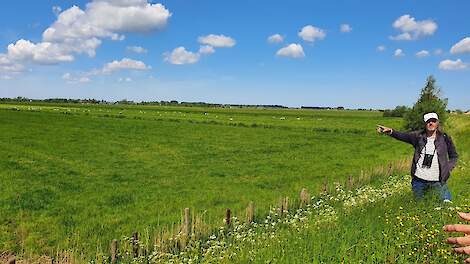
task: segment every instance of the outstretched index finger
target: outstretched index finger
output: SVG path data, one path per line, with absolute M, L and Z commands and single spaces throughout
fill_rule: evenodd
M 451 225 L 445 225 L 443 228 L 444 231 L 449 232 L 462 232 L 466 234 L 470 234 L 470 225 L 458 224 L 455 224 Z

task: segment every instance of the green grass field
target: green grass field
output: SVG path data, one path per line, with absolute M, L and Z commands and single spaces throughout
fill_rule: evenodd
M 170 261 L 188 263 L 192 262 L 213 263 L 387 263 L 461 263 L 469 256 L 459 256 L 452 252 L 452 247 L 443 242 L 451 235 L 442 231 L 442 225 L 461 222 L 456 213 L 460 211 L 470 212 L 470 184 L 468 177 L 469 154 L 467 150 L 470 146 L 470 117 L 453 115 L 451 119 L 450 130 L 460 153 L 459 164 L 449 182 L 454 198 L 452 204 L 443 203 L 431 195 L 420 201 L 414 201 L 409 183 L 410 176 L 395 176 L 375 180 L 372 184 L 349 191 L 339 187 L 332 193 L 324 193 L 312 198 L 310 206 L 304 208 L 293 208 L 287 215 L 281 216 L 274 210 L 265 218 L 250 226 L 237 222 L 233 228 L 225 229 L 209 238 L 205 244 L 193 244 L 191 248 L 182 254 L 167 255 L 159 253 L 152 259 L 159 263 L 165 263 Z
M 243 219 L 248 201 L 255 201 L 258 219 L 263 219 L 282 196 L 297 197 L 301 188 L 306 187 L 313 193 L 318 193 L 324 183 L 345 182 L 349 175 L 359 180 L 360 175 L 395 161 L 410 157 L 411 147 L 375 133 L 375 124 L 379 124 L 400 128 L 402 120 L 397 118 L 383 118 L 380 112 L 365 111 L 232 109 L 209 108 L 136 106 L 36 105 L 0 105 L 0 139 L 2 143 L 0 165 L 0 250 L 26 256 L 37 255 L 54 255 L 58 252 L 71 249 L 82 254 L 84 259 L 91 259 L 100 251 L 107 253 L 111 239 L 130 236 L 133 231 L 150 233 L 149 237 L 180 222 L 182 209 L 189 206 L 210 227 L 216 228 L 222 224 L 225 208 L 231 208 L 235 215 Z M 321 234 L 307 227 L 304 241 L 323 239 L 329 234 L 345 247 L 341 254 L 346 254 L 357 235 L 348 231 L 356 221 L 362 222 L 361 228 L 367 229 L 363 218 L 371 219 L 387 210 L 395 210 L 398 204 L 419 210 L 400 195 L 387 202 L 391 206 L 373 205 L 366 208 L 337 213 L 351 216 L 349 221 L 337 221 L 336 228 Z M 298 246 L 304 251 L 296 259 L 316 260 L 309 252 L 320 250 L 297 241 L 288 245 L 271 243 L 254 259 L 260 262 L 278 257 L 280 247 L 294 255 Z M 468 162 L 469 157 L 463 148 L 470 145 L 465 136 L 469 134 L 466 117 L 452 117 L 449 129 L 453 134 L 462 159 Z M 464 183 L 465 168 L 461 166 L 450 184 L 457 196 L 462 198 L 469 186 Z M 252 257 L 248 253 L 257 249 L 247 247 L 246 252 L 242 247 L 242 258 L 229 261 L 246 263 Z M 364 238 L 376 239 L 383 224 L 379 222 Z M 297 240 L 287 228 L 277 234 L 289 241 Z M 323 249 L 325 261 L 338 260 L 337 255 Z M 368 249 L 355 250 L 356 261 Z M 349 234 L 340 240 L 338 230 Z M 464 199 L 458 198 L 456 203 L 464 203 Z

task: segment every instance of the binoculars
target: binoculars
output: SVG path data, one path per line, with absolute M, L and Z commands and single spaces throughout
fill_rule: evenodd
M 422 168 L 431 168 L 433 158 L 434 154 L 425 154 L 422 165 Z

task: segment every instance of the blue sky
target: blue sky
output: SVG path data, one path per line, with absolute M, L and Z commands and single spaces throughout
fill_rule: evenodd
M 69 1 L 10 1 L 3 3 L 0 9 L 0 97 L 50 98 L 55 97 L 115 100 L 125 99 L 138 101 L 168 100 L 247 104 L 280 104 L 290 106 L 343 106 L 351 108 L 391 108 L 397 105 L 413 105 L 428 75 L 433 73 L 449 102 L 450 109 L 470 109 L 470 23 L 468 17 L 469 1 L 254 1 L 204 1 L 174 0 L 170 1 L 116 0 Z

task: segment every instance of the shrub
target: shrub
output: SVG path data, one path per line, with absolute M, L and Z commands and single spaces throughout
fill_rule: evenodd
M 420 97 L 414 105 L 410 111 L 405 114 L 405 128 L 412 130 L 418 130 L 423 128 L 423 114 L 430 112 L 434 112 L 438 114 L 441 126 L 444 126 L 446 119 L 447 121 L 448 114 L 446 110 L 448 101 L 447 98 L 441 98 L 441 89 L 437 87 L 435 78 L 432 75 L 427 78 L 425 86 L 421 89 Z
M 397 106 L 395 109 L 391 110 L 385 110 L 383 113 L 383 117 L 404 117 L 410 110 L 411 109 L 406 106 Z

